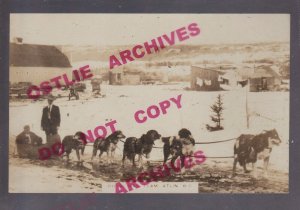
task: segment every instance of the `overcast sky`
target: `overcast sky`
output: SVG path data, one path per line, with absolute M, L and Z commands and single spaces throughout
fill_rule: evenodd
M 288 42 L 290 38 L 290 16 L 287 14 L 11 14 L 10 19 L 10 40 L 12 41 L 13 37 L 23 37 L 24 43 L 64 45 L 110 45 L 137 44 L 145 42 L 164 34 L 194 22 L 198 23 L 202 34 L 182 42 L 182 44 L 196 44 L 245 43 L 264 42 L 281 41 Z

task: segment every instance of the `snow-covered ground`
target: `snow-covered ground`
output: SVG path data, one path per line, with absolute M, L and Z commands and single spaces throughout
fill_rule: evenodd
M 190 86 L 188 83 L 183 83 L 171 85 L 159 85 L 119 86 L 101 85 L 102 93 L 106 96 L 102 98 L 95 98 L 91 96 L 89 82 L 85 93 L 80 93 L 80 99 L 70 101 L 65 97 L 59 98 L 53 103 L 60 107 L 61 117 L 62 121 L 59 131 L 61 137 L 72 134 L 78 131 L 86 132 L 88 130 L 93 129 L 99 125 L 103 125 L 111 120 L 117 120 L 116 128 L 122 131 L 128 137 L 132 136 L 139 137 L 151 129 L 155 129 L 163 136 L 177 135 L 179 129 L 184 128 L 188 128 L 192 133 L 197 142 L 222 140 L 236 137 L 243 133 L 258 133 L 264 130 L 276 128 L 280 136 L 282 141 L 281 145 L 273 149 L 269 167 L 274 170 L 278 170 L 284 172 L 288 172 L 289 152 L 289 92 L 250 92 L 246 93 L 245 89 L 234 91 L 208 92 L 188 91 L 183 89 Z M 9 111 L 10 119 L 9 124 L 10 144 L 13 145 L 14 137 L 23 130 L 24 125 L 29 124 L 32 131 L 41 136 L 45 140 L 45 134 L 40 128 L 40 123 L 42 112 L 42 108 L 47 105 L 47 101 L 31 101 L 27 100 L 22 102 L 11 102 Z M 144 110 L 151 105 L 158 105 L 159 102 L 178 96 L 179 94 L 183 95 L 181 100 L 182 108 L 178 110 L 173 102 L 166 115 L 161 115 L 155 119 L 149 119 L 144 123 L 140 124 L 135 121 L 134 114 L 137 110 L 143 109 Z M 207 131 L 205 125 L 212 124 L 210 117 L 211 114 L 210 107 L 215 101 L 218 94 L 222 94 L 224 101 L 224 120 L 222 123 L 224 127 L 224 131 L 210 132 Z M 196 149 L 202 149 L 207 157 L 216 156 L 233 156 L 233 141 L 223 143 L 202 145 L 196 145 Z M 162 149 L 153 149 L 150 160 L 162 160 L 163 156 Z M 248 94 L 248 104 L 250 116 L 250 128 L 247 130 L 246 115 L 246 94 Z M 117 153 L 117 159 L 121 158 L 123 143 L 119 141 Z M 91 154 L 91 147 L 87 147 L 86 154 L 88 160 Z M 232 164 L 232 159 L 226 159 L 223 163 L 228 165 Z M 61 91 L 53 91 L 54 95 L 59 93 L 63 95 L 68 94 Z M 155 146 L 163 146 L 159 140 L 155 142 Z M 13 176 L 18 171 L 10 170 L 10 176 Z M 208 159 L 207 164 L 214 160 Z
M 68 101 L 67 98 L 59 98 L 54 103 L 60 107 L 62 121 L 59 131 L 61 137 L 68 135 L 73 134 L 77 131 L 81 131 L 85 132 L 90 129 L 93 129 L 99 125 L 103 125 L 111 120 L 117 120 L 116 128 L 123 131 L 127 137 L 132 136 L 138 137 L 149 130 L 154 129 L 164 136 L 177 135 L 178 130 L 182 128 L 188 128 L 192 133 L 197 142 L 221 140 L 236 137 L 243 133 L 257 133 L 263 130 L 276 128 L 283 142 L 282 145 L 274 149 L 274 153 L 278 152 L 281 158 L 270 163 L 279 164 L 283 169 L 287 169 L 288 155 L 289 121 L 289 92 L 264 92 L 256 93 L 252 92 L 248 93 L 248 104 L 250 116 L 250 129 L 246 129 L 246 91 L 243 89 L 236 91 L 208 92 L 186 91 L 182 89 L 190 84 L 183 83 L 178 85 L 138 86 L 116 86 L 102 85 L 102 93 L 106 95 L 104 98 L 92 98 L 89 93 L 81 93 L 81 100 L 76 100 Z M 37 102 L 31 101 L 10 103 L 10 135 L 16 135 L 22 131 L 24 125 L 29 124 L 32 131 L 43 137 L 45 142 L 45 134 L 40 128 L 40 124 L 42 109 L 47 104 L 46 100 Z M 182 93 L 182 109 L 177 109 L 174 103 L 167 111 L 167 114 L 161 115 L 155 119 L 149 119 L 144 123 L 140 124 L 135 121 L 134 114 L 137 110 L 144 109 L 151 105 L 156 105 L 160 102 L 177 96 Z M 224 97 L 224 131 L 208 132 L 205 127 L 206 124 L 211 124 L 210 117 L 211 113 L 210 108 L 219 93 Z M 221 156 L 232 155 L 232 148 L 233 142 L 219 144 L 201 145 L 201 147 L 208 156 Z M 153 152 L 152 158 L 161 159 L 162 155 L 161 151 Z M 157 140 L 157 147 L 162 144 Z

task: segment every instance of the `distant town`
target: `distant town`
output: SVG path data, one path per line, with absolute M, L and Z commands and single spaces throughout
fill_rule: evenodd
M 237 89 L 249 84 L 249 91 L 255 92 L 264 91 L 289 91 L 290 66 L 289 59 L 289 47 L 288 43 L 267 43 L 245 44 L 217 45 L 186 45 L 170 46 L 166 49 L 161 50 L 159 53 L 151 54 L 144 58 L 110 70 L 107 61 L 112 52 L 122 49 L 128 48 L 130 46 L 108 46 L 104 47 L 84 46 L 80 47 L 68 46 L 60 46 L 40 45 L 24 43 L 22 38 L 15 38 L 14 42 L 10 44 L 10 89 L 11 97 L 15 96 L 22 97 L 26 92 L 25 90 L 32 85 L 39 85 L 40 82 L 64 73 L 71 74 L 74 68 L 89 64 L 93 75 L 96 75 L 103 82 L 110 85 L 141 85 L 170 84 L 178 82 L 189 82 L 191 87 L 187 88 L 191 90 L 208 91 L 216 91 Z M 77 84 L 78 89 L 82 88 L 82 85 Z

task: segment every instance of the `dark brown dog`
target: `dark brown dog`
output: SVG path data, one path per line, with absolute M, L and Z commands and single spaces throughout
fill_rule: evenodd
M 182 144 L 180 140 L 175 136 L 170 136 L 172 137 L 162 137 L 162 142 L 164 143 L 163 150 L 164 158 L 164 162 L 165 164 L 171 154 L 172 158 L 171 158 L 172 160 L 175 156 L 177 159 L 177 157 L 182 155 Z
M 69 156 L 72 150 L 74 149 L 76 152 L 77 158 L 79 162 L 80 160 L 80 155 L 79 150 L 81 150 L 81 155 L 83 155 L 85 147 L 85 146 L 87 143 L 86 137 L 84 133 L 82 132 L 76 132 L 75 135 L 71 135 L 65 136 L 63 140 L 62 141 L 63 148 L 64 150 L 65 156 L 67 156 L 67 160 L 69 160 Z
M 122 162 L 124 167 L 124 165 L 126 157 L 132 161 L 133 166 L 135 166 L 135 157 L 137 153 L 139 157 L 139 162 L 141 166 L 142 164 L 142 156 L 145 155 L 147 159 L 149 158 L 154 144 L 154 141 L 161 138 L 161 135 L 155 130 L 149 130 L 147 133 L 142 135 L 141 138 L 130 137 L 126 139 L 125 144 L 124 142 L 123 157 Z

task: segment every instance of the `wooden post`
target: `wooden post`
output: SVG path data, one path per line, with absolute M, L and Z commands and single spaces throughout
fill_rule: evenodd
M 248 92 L 250 89 L 250 82 L 248 78 L 247 83 L 247 88 L 245 88 L 246 90 L 246 116 L 247 126 L 248 130 L 250 125 L 249 124 L 249 116 L 250 118 L 249 114 L 248 101 Z

